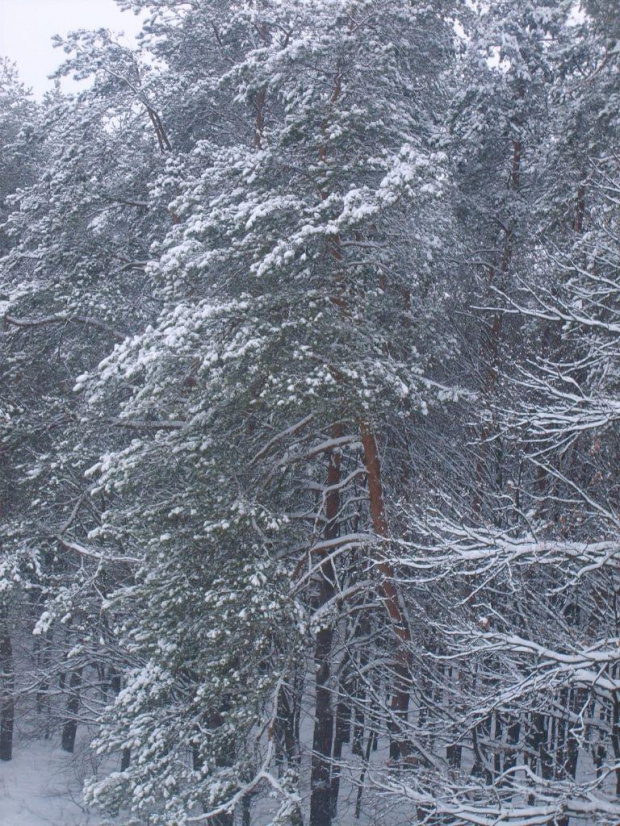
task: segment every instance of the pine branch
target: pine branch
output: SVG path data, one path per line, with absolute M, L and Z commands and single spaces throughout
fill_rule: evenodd
M 64 314 L 56 314 L 37 318 L 19 318 L 5 314 L 4 320 L 6 325 L 22 328 L 34 328 L 57 324 L 70 324 L 70 323 L 93 327 L 102 331 L 110 334 L 119 341 L 125 341 L 127 334 L 110 326 L 104 322 L 98 320 L 88 316 Z

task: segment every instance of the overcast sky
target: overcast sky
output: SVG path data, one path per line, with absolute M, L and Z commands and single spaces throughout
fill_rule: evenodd
M 52 85 L 45 77 L 56 68 L 64 56 L 62 52 L 51 47 L 51 37 L 55 34 L 65 34 L 71 29 L 105 27 L 117 31 L 123 31 L 131 37 L 137 33 L 140 27 L 139 20 L 130 12 L 121 13 L 113 0 L 0 0 L 0 54 L 17 62 L 21 78 L 27 86 L 31 87 L 38 98 Z

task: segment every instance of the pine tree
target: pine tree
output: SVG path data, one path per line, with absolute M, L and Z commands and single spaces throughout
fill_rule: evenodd
M 11 240 L 5 230 L 5 224 L 10 208 L 11 197 L 19 187 L 27 185 L 36 173 L 39 152 L 31 136 L 38 119 L 37 108 L 18 76 L 15 66 L 6 59 L 0 59 L 0 146 L 2 151 L 0 161 L 0 254 L 6 253 L 11 248 Z M 19 588 L 24 561 L 19 553 L 15 553 L 2 525 L 0 529 L 0 593 L 0 760 L 12 760 L 16 689 L 14 655 L 12 639 Z M 16 506 L 10 493 L 16 477 L 16 469 L 12 466 L 10 445 L 16 418 L 19 414 L 14 395 L 4 386 L 0 399 L 0 511 L 8 522 Z M 0 305 L 6 306 L 7 295 L 1 290 Z
M 307 618 L 305 635 L 315 636 L 316 710 L 310 805 L 312 823 L 329 823 L 337 801 L 338 776 L 332 757 L 343 744 L 332 740 L 335 635 L 347 588 L 381 619 L 395 663 L 391 721 L 395 755 L 402 757 L 410 689 L 409 632 L 389 561 L 386 493 L 379 462 L 379 441 L 422 414 L 434 394 L 422 380 L 432 334 L 432 316 L 427 301 L 439 293 L 431 250 L 442 247 L 437 233 L 444 161 L 435 110 L 442 104 L 441 75 L 448 63 L 453 40 L 447 18 L 428 9 L 394 1 L 377 10 L 373 4 L 333 2 L 311 9 L 304 3 L 244 5 L 225 13 L 217 2 L 186 12 L 175 37 L 211 30 L 210 40 L 229 61 L 226 73 L 209 81 L 235 121 L 243 107 L 249 124 L 236 142 L 199 141 L 178 177 L 179 196 L 170 206 L 176 220 L 150 270 L 166 298 L 158 323 L 119 346 L 88 385 L 93 402 L 134 385 L 118 416 L 145 429 L 124 452 L 107 456 L 100 468 L 102 489 L 127 503 L 107 515 L 111 535 L 127 532 L 145 549 L 145 565 L 137 585 L 118 595 L 118 611 L 130 603 L 143 606 L 138 635 L 126 624 L 127 645 L 143 663 L 112 712 L 102 742 L 107 748 L 129 747 L 146 757 L 92 791 L 103 800 L 119 804 L 138 788 L 145 793 L 141 806 L 168 823 L 189 807 L 203 807 L 199 820 L 229 812 L 266 777 L 267 741 L 252 762 L 246 751 L 251 729 L 263 731 L 280 704 L 273 687 L 290 683 L 299 658 L 295 620 L 284 611 L 292 581 L 297 611 Z M 281 623 L 282 633 L 264 667 L 271 677 L 242 690 L 249 678 L 232 663 L 215 628 L 231 627 L 233 610 L 241 622 L 235 636 L 252 650 L 263 651 Z M 170 614 L 196 599 L 196 631 L 179 642 Z M 210 679 L 216 653 L 233 683 L 230 695 Z M 263 628 L 248 598 L 255 590 L 274 613 Z M 155 724 L 150 711 L 155 698 L 174 715 L 175 724 Z M 179 662 L 194 661 L 183 692 L 171 656 L 179 649 Z M 194 697 L 200 697 L 208 723 L 187 727 Z M 200 607 L 202 594 L 231 590 L 231 608 L 219 598 Z M 260 562 L 267 574 L 260 587 L 242 586 Z M 267 512 L 278 530 L 273 539 L 258 518 Z M 161 804 L 167 814 L 157 815 L 161 789 L 175 789 Z M 288 811 L 297 798 L 278 785 Z M 178 576 L 184 587 L 173 601 L 169 593 Z M 213 656 L 197 639 L 213 639 Z M 196 552 L 205 555 L 197 581 Z M 248 535 L 248 513 L 257 524 Z M 237 720 L 233 741 L 228 720 Z
M 124 438 L 113 422 L 82 421 L 79 398 L 72 391 L 77 376 L 94 367 L 135 325 L 151 315 L 153 304 L 144 298 L 145 265 L 152 228 L 170 220 L 166 208 L 148 194 L 151 170 L 163 164 L 148 123 L 143 123 L 123 85 L 110 87 L 107 74 L 76 101 L 54 92 L 38 109 L 29 123 L 22 120 L 13 162 L 21 168 L 20 159 L 28 153 L 33 169 L 23 168 L 20 187 L 9 200 L 12 211 L 4 228 L 10 244 L 2 261 L 4 328 L 2 382 L 10 415 L 2 432 L 8 506 L 3 513 L 3 544 L 7 559 L 12 561 L 4 581 L 21 583 L 28 593 L 14 619 L 20 632 L 36 630 L 30 664 L 21 667 L 33 670 L 28 679 L 47 735 L 52 724 L 61 726 L 63 747 L 73 751 L 80 694 L 92 682 L 104 688 L 93 692 L 101 704 L 110 685 L 113 647 L 100 599 L 119 577 L 127 576 L 127 554 L 117 546 L 102 547 L 88 538 L 96 528 L 106 503 L 89 495 L 92 486 L 83 473 L 106 447 L 122 445 Z M 54 681 L 66 687 L 66 698 L 52 703 Z
M 449 522 L 443 517 L 414 521 L 420 549 L 412 554 L 412 570 L 436 571 L 432 589 L 439 604 L 460 607 L 447 624 L 439 613 L 432 619 L 446 663 L 444 693 L 460 699 L 459 715 L 451 725 L 445 717 L 442 737 L 459 745 L 458 774 L 443 781 L 455 797 L 450 807 L 440 808 L 433 794 L 411 781 L 408 798 L 459 823 L 475 822 L 478 816 L 513 817 L 523 823 L 548 822 L 567 824 L 572 817 L 612 823 L 617 818 L 614 785 L 616 736 L 614 718 L 617 658 L 607 640 L 616 636 L 613 575 L 607 567 L 616 544 L 612 478 L 603 455 L 613 461 L 615 446 L 602 447 L 613 403 L 613 334 L 616 270 L 609 196 L 613 201 L 615 167 L 608 154 L 617 133 L 614 116 L 602 101 L 611 95 L 617 70 L 589 19 L 551 31 L 540 51 L 546 65 L 544 99 L 554 116 L 544 129 L 529 128 L 528 139 L 540 136 L 536 151 L 523 142 L 519 162 L 519 200 L 529 199 L 526 236 L 518 223 L 508 271 L 514 278 L 494 288 L 496 317 L 502 321 L 504 339 L 517 354 L 520 346 L 504 320 L 516 319 L 529 360 L 496 360 L 497 389 L 491 407 L 499 425 L 489 442 L 505 444 L 497 462 L 507 486 L 487 499 L 485 519 L 459 502 Z M 502 84 L 519 62 L 507 56 Z M 520 25 L 516 30 L 523 39 L 537 30 Z M 605 415 L 594 400 L 605 398 Z M 529 83 L 535 74 L 522 73 Z M 472 803 L 473 788 L 480 803 Z

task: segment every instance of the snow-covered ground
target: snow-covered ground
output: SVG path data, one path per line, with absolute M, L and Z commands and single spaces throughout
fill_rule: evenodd
M 92 769 L 88 764 L 88 752 L 82 751 L 75 755 L 67 754 L 51 741 L 36 741 L 16 744 L 12 762 L 0 762 L 0 826 L 98 826 L 102 820 L 83 805 L 81 797 L 81 777 L 91 773 Z

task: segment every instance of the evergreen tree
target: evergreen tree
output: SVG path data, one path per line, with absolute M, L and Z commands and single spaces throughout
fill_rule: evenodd
M 170 208 L 177 219 L 150 269 L 167 301 L 156 325 L 116 348 L 89 384 L 94 401 L 133 381 L 135 389 L 118 414 L 127 424 L 145 422 L 145 435 L 103 463 L 101 484 L 106 491 L 132 492 L 103 529 L 138 536 L 147 556 L 139 584 L 117 599 L 145 605 L 141 622 L 148 628 L 170 605 L 170 564 L 183 573 L 185 605 L 234 577 L 230 609 L 217 602 L 196 609 L 197 635 L 213 639 L 216 652 L 227 643 L 210 629 L 229 626 L 232 609 L 244 621 L 235 636 L 262 652 L 286 603 L 288 585 L 315 641 L 316 701 L 310 808 L 311 823 L 328 823 L 337 801 L 338 775 L 331 763 L 338 746 L 332 739 L 335 631 L 347 588 L 393 629 L 389 646 L 396 652 L 391 725 L 406 718 L 409 701 L 409 632 L 389 561 L 385 495 L 379 460 L 379 440 L 422 415 L 432 394 L 423 378 L 424 365 L 433 357 L 431 301 L 440 293 L 433 252 L 441 247 L 438 232 L 444 161 L 437 111 L 442 102 L 441 76 L 449 62 L 452 40 L 448 19 L 432 10 L 396 1 L 378 9 L 372 4 L 334 2 L 310 9 L 305 3 L 246 5 L 231 9 L 226 20 L 218 3 L 187 11 L 176 35 L 211 29 L 210 42 L 228 58 L 227 71 L 212 84 L 236 121 L 241 102 L 251 125 L 236 142 L 199 141 L 178 179 L 180 194 Z M 157 651 L 141 630 L 139 650 L 128 627 L 128 643 L 145 661 L 125 692 L 132 705 L 113 712 L 103 741 L 111 749 L 122 743 L 144 750 L 146 740 L 161 743 L 161 761 L 139 759 L 135 768 L 95 789 L 106 800 L 118 786 L 145 789 L 144 771 L 150 772 L 146 805 L 156 814 L 161 789 L 179 789 L 166 805 L 167 819 L 200 802 L 206 813 L 231 809 L 264 773 L 262 757 L 248 769 L 245 747 L 250 731 L 262 727 L 255 713 L 274 714 L 273 680 L 290 681 L 295 658 L 297 633 L 292 618 L 271 655 L 270 680 L 227 694 L 210 681 L 211 659 L 201 644 L 189 676 L 188 698 L 199 695 L 211 724 L 195 731 L 183 724 L 150 730 L 152 697 L 160 695 L 159 674 L 171 675 L 170 655 L 177 649 L 176 623 L 169 620 L 156 631 Z M 243 582 L 260 560 L 242 569 L 237 558 L 253 559 L 260 549 L 267 572 L 259 600 L 275 612 L 265 628 L 257 623 Z M 258 522 L 254 542 L 238 535 L 249 514 L 269 513 L 279 531 L 273 540 Z M 228 743 L 229 753 L 195 766 L 200 783 L 176 754 L 211 754 L 218 737 Z M 205 556 L 200 581 L 195 581 L 197 547 Z M 231 740 L 228 719 L 238 719 L 238 742 Z M 192 633 L 184 644 L 182 662 L 197 643 Z M 229 681 L 240 673 L 224 654 Z M 190 711 L 185 704 L 174 715 L 181 722 Z M 165 542 L 160 555 L 145 550 Z M 394 732 L 395 743 L 407 739 L 407 733 Z
M 87 784 L 87 800 L 135 824 L 256 823 L 326 826 L 375 812 L 377 822 L 557 824 L 617 822 L 620 754 L 617 638 L 617 515 L 618 65 L 618 15 L 613 2 L 534 0 L 470 4 L 447 0 L 242 0 L 117 0 L 146 20 L 136 49 L 127 49 L 107 31 L 79 31 L 58 42 L 67 56 L 57 76 L 72 74 L 90 85 L 74 99 L 57 91 L 35 106 L 7 62 L 0 65 L 0 272 L 4 322 L 1 372 L 0 759 L 11 759 L 15 700 L 31 704 L 43 732 L 72 752 L 84 721 L 97 728 L 94 746 L 105 758 L 105 770 Z M 14 642 L 35 633 L 15 658 Z

